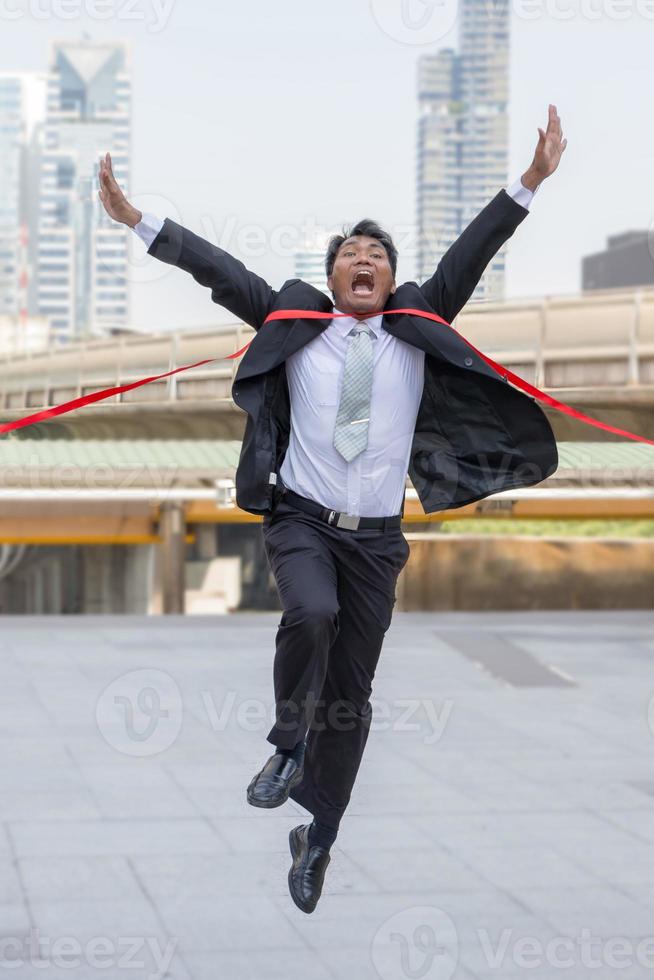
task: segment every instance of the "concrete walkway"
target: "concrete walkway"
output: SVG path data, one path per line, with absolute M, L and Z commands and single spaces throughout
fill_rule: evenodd
M 209 618 L 3 618 L 1 623 L 0 978 L 168 978 L 179 980 L 353 980 L 511 978 L 621 980 L 654 976 L 654 617 L 651 613 L 396 614 L 390 627 L 375 680 L 373 728 L 316 913 L 308 916 L 296 909 L 287 893 L 288 831 L 308 816 L 293 802 L 273 811 L 258 811 L 245 803 L 245 786 L 271 752 L 265 738 L 272 719 L 272 658 L 278 613 Z

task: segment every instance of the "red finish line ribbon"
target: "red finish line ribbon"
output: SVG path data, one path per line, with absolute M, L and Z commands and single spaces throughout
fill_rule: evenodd
M 403 314 L 417 316 L 450 327 L 487 364 L 504 380 L 508 381 L 534 398 L 565 414 L 582 422 L 620 436 L 654 446 L 654 441 L 600 421 L 579 411 L 547 394 L 492 359 L 479 350 L 442 318 L 436 314 L 417 309 L 407 308 L 374 313 L 359 314 L 356 318 L 365 319 L 381 315 L 385 316 Z M 250 345 L 251 341 L 238 351 L 221 358 L 210 358 L 176 368 L 158 375 L 147 377 L 131 383 L 97 391 L 4 424 L 0 424 L 0 434 L 32 425 L 69 412 L 81 407 L 174 375 L 184 371 L 217 361 L 234 359 L 242 355 Z M 288 319 L 334 319 L 353 315 L 351 314 L 301 310 L 281 310 L 270 313 L 264 322 Z
M 547 404 L 551 407 L 580 421 L 618 435 L 654 446 L 654 441 L 595 419 L 550 396 L 514 373 L 504 366 L 496 362 L 479 350 L 442 318 L 436 314 L 416 309 L 407 308 L 382 312 L 385 317 L 391 314 L 405 314 L 417 316 L 448 326 L 483 360 L 503 378 L 533 397 Z M 316 319 L 333 318 L 352 315 L 339 313 L 326 314 L 313 311 L 285 310 L 272 312 L 265 321 L 292 318 L 307 318 Z M 358 314 L 360 320 L 380 315 L 380 313 Z
M 117 394 L 137 388 L 146 384 L 166 378 L 183 371 L 210 363 L 217 360 L 228 359 L 233 359 L 240 356 L 249 346 L 249 342 L 244 348 L 224 358 L 210 358 L 186 365 L 158 375 L 147 377 L 131 383 L 97 391 L 74 399 L 7 423 L 0 424 L 0 434 L 32 425 L 69 412 L 88 404 L 103 400 Z

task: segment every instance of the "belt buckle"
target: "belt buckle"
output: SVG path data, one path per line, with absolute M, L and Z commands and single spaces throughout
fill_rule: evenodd
M 360 518 L 359 516 L 339 513 L 338 519 L 335 526 L 356 530 L 359 526 Z

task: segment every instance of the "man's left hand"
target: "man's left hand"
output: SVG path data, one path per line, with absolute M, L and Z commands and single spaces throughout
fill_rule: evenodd
M 562 139 L 561 121 L 555 105 L 550 104 L 547 130 L 538 127 L 539 139 L 530 168 L 521 177 L 522 184 L 533 191 L 547 177 L 551 175 L 557 168 L 563 153 L 567 145 L 567 139 Z

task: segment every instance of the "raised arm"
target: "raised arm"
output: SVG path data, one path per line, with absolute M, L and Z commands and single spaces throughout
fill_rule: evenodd
M 528 204 L 523 193 L 525 189 L 529 198 L 535 193 L 541 182 L 556 169 L 568 140 L 562 138 L 561 122 L 555 106 L 551 104 L 548 109 L 549 114 L 547 132 L 538 127 L 539 138 L 531 165 L 507 192 L 503 189 L 480 211 L 443 255 L 432 277 L 420 286 L 421 291 L 434 310 L 450 323 L 469 299 L 489 262 L 528 214 Z
M 233 256 L 170 219 L 154 223 L 154 228 L 146 229 L 142 212 L 132 206 L 126 199 L 113 174 L 110 153 L 100 160 L 99 175 L 99 197 L 106 211 L 113 220 L 123 223 L 135 230 L 148 245 L 148 253 L 162 261 L 189 272 L 198 283 L 211 289 L 211 299 L 257 330 L 271 310 L 277 294 L 266 281 L 246 268 L 244 264 Z

